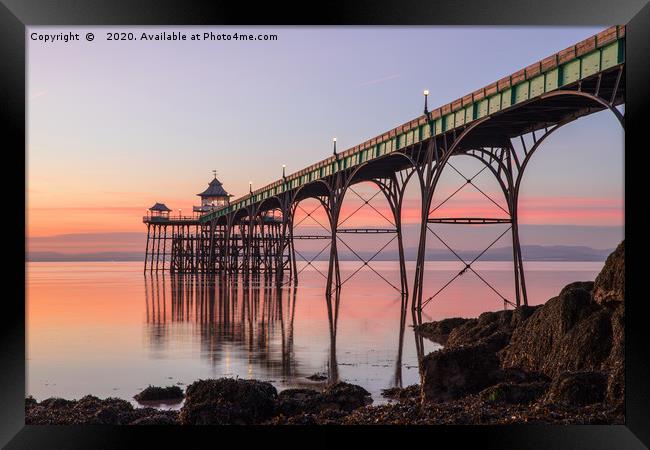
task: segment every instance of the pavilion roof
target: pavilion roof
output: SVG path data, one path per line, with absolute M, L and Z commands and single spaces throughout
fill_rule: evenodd
M 224 189 L 221 182 L 215 177 L 209 184 L 208 188 L 204 191 L 196 195 L 202 197 L 229 197 L 230 195 Z
M 169 208 L 163 203 L 156 202 L 153 206 L 148 209 L 151 211 L 170 212 L 171 212 L 171 209 Z

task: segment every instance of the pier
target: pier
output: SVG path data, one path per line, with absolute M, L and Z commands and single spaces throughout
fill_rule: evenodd
M 607 109 L 624 129 L 624 116 L 617 107 L 625 102 L 625 26 L 614 26 L 445 105 L 429 110 L 428 91 L 424 91 L 424 106 L 422 114 L 403 124 L 345 150 L 338 151 L 336 138 L 332 142 L 332 155 L 295 173 L 287 174 L 269 184 L 231 201 L 215 176 L 208 189 L 201 194 L 203 205 L 194 208 L 194 216 L 174 216 L 164 204 L 155 204 L 143 219 L 147 227 L 147 244 L 144 270 L 180 273 L 214 273 L 265 276 L 279 286 L 299 283 L 298 262 L 309 265 L 313 261 L 301 256 L 293 244 L 298 240 L 324 240 L 329 254 L 326 295 L 339 290 L 348 279 L 342 279 L 339 269 L 339 248 L 346 248 L 358 257 L 366 269 L 373 270 L 372 262 L 385 246 L 370 258 L 364 258 L 348 246 L 343 236 L 353 234 L 383 234 L 392 236 L 398 247 L 400 274 L 399 287 L 384 279 L 405 297 L 411 297 L 413 310 L 421 310 L 451 283 L 464 274 L 472 271 L 502 299 L 505 306 L 528 305 L 518 225 L 518 205 L 520 188 L 525 171 L 533 156 L 551 134 L 580 118 Z M 501 210 L 507 217 L 437 217 L 432 213 L 451 197 L 436 205 L 432 204 L 442 171 L 457 171 L 470 186 L 478 174 L 462 174 L 452 162 L 456 157 L 471 158 L 481 163 L 481 172 L 491 173 L 497 181 L 507 206 Z M 506 230 L 472 261 L 465 261 L 435 231 L 442 223 L 474 226 L 502 224 Z M 515 290 L 513 298 L 498 292 L 475 270 L 474 263 L 501 238 L 507 235 L 511 240 Z M 463 269 L 436 292 L 425 298 L 422 287 L 427 239 L 437 239 L 463 263 Z M 421 221 L 414 278 L 410 292 L 405 263 L 401 216 L 406 187 L 409 182 L 417 185 L 421 194 Z M 391 209 L 386 228 L 347 227 L 344 223 L 349 217 L 341 217 L 342 206 L 349 195 L 360 198 L 367 205 L 375 195 L 384 197 Z M 310 215 L 300 204 L 307 199 L 315 200 L 327 217 L 327 224 L 321 224 L 327 235 L 294 235 L 296 211 Z M 370 183 L 377 189 L 373 197 L 366 198 L 354 189 L 358 183 Z M 489 202 L 498 203 L 477 187 Z

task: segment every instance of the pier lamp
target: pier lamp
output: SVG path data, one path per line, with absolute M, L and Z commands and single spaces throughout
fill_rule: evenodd
M 249 181 L 249 194 L 252 194 L 252 181 Z
M 337 156 L 337 152 L 336 145 L 337 139 L 335 136 L 333 139 L 333 155 L 336 156 Z
M 182 216 L 182 211 L 179 207 L 178 211 L 179 213 L 179 218 L 183 217 Z
M 424 114 L 427 115 L 429 111 L 428 110 L 428 99 L 429 91 L 430 90 L 426 89 L 423 91 L 424 97 Z
M 285 179 L 286 179 L 286 173 L 285 175 L 286 165 L 283 164 L 282 167 L 282 178 Z

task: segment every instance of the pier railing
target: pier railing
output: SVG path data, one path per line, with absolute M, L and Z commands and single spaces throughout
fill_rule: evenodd
M 612 26 L 576 44 L 536 62 L 493 83 L 444 105 L 427 112 L 414 119 L 355 146 L 264 186 L 232 201 L 229 205 L 202 215 L 200 221 L 205 223 L 282 193 L 295 190 L 305 185 L 405 148 L 434 136 L 439 136 L 486 117 L 526 103 L 557 90 L 565 89 L 599 73 L 623 64 L 625 60 L 624 48 L 625 26 Z
M 179 216 L 143 216 L 143 223 L 158 223 L 177 222 L 186 221 L 191 222 L 198 221 L 199 217 L 197 216 L 183 216 L 177 215 Z

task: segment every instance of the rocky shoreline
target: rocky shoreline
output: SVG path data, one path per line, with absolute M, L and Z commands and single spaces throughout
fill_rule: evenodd
M 290 389 L 279 392 L 268 382 L 226 378 L 195 381 L 184 392 L 178 387 L 159 388 L 151 386 L 136 396 L 142 400 L 186 399 L 180 411 L 166 411 L 149 407 L 136 409 L 129 401 L 114 398 L 102 399 L 88 395 L 79 400 L 47 399 L 39 402 L 28 396 L 26 404 L 26 424 L 184 425 L 267 424 L 271 425 L 374 424 L 511 424 L 515 423 L 576 424 L 622 424 L 624 419 L 624 242 L 608 258 L 603 269 L 594 282 L 577 282 L 567 285 L 558 295 L 539 306 L 485 313 L 474 319 L 454 318 L 420 325 L 415 332 L 446 346 L 422 358 L 422 385 L 387 389 L 382 394 L 393 403 L 373 407 L 369 393 L 362 387 L 342 382 L 331 385 L 320 391 L 309 389 Z
M 270 425 L 368 425 L 376 424 L 415 425 L 450 424 L 619 424 L 624 423 L 623 411 L 617 407 L 601 403 L 579 406 L 558 402 L 549 402 L 542 399 L 530 402 L 515 393 L 498 394 L 500 388 L 446 402 L 422 402 L 419 392 L 415 395 L 409 392 L 399 396 L 398 402 L 375 406 L 367 405 L 372 400 L 363 388 L 345 383 L 334 384 L 327 393 L 308 389 L 288 389 L 277 394 L 271 384 L 254 380 L 238 380 L 221 378 L 217 380 L 200 380 L 193 384 L 203 397 L 186 403 L 180 410 L 161 410 L 153 408 L 134 408 L 129 401 L 113 398 L 101 399 L 88 395 L 79 400 L 48 399 L 39 403 L 28 397 L 26 403 L 26 424 L 33 425 Z M 216 386 L 220 384 L 230 384 L 229 393 Z
M 425 356 L 421 364 L 423 373 L 422 398 L 425 403 L 455 402 L 476 398 L 483 402 L 513 405 L 527 405 L 528 412 L 547 409 L 549 414 L 570 414 L 569 423 L 592 423 L 589 418 L 608 417 L 609 423 L 623 423 L 624 417 L 624 241 L 610 256 L 594 282 L 574 282 L 563 288 L 559 294 L 542 305 L 485 313 L 474 319 L 455 318 L 420 325 L 415 331 L 436 342 L 445 344 L 444 348 Z

